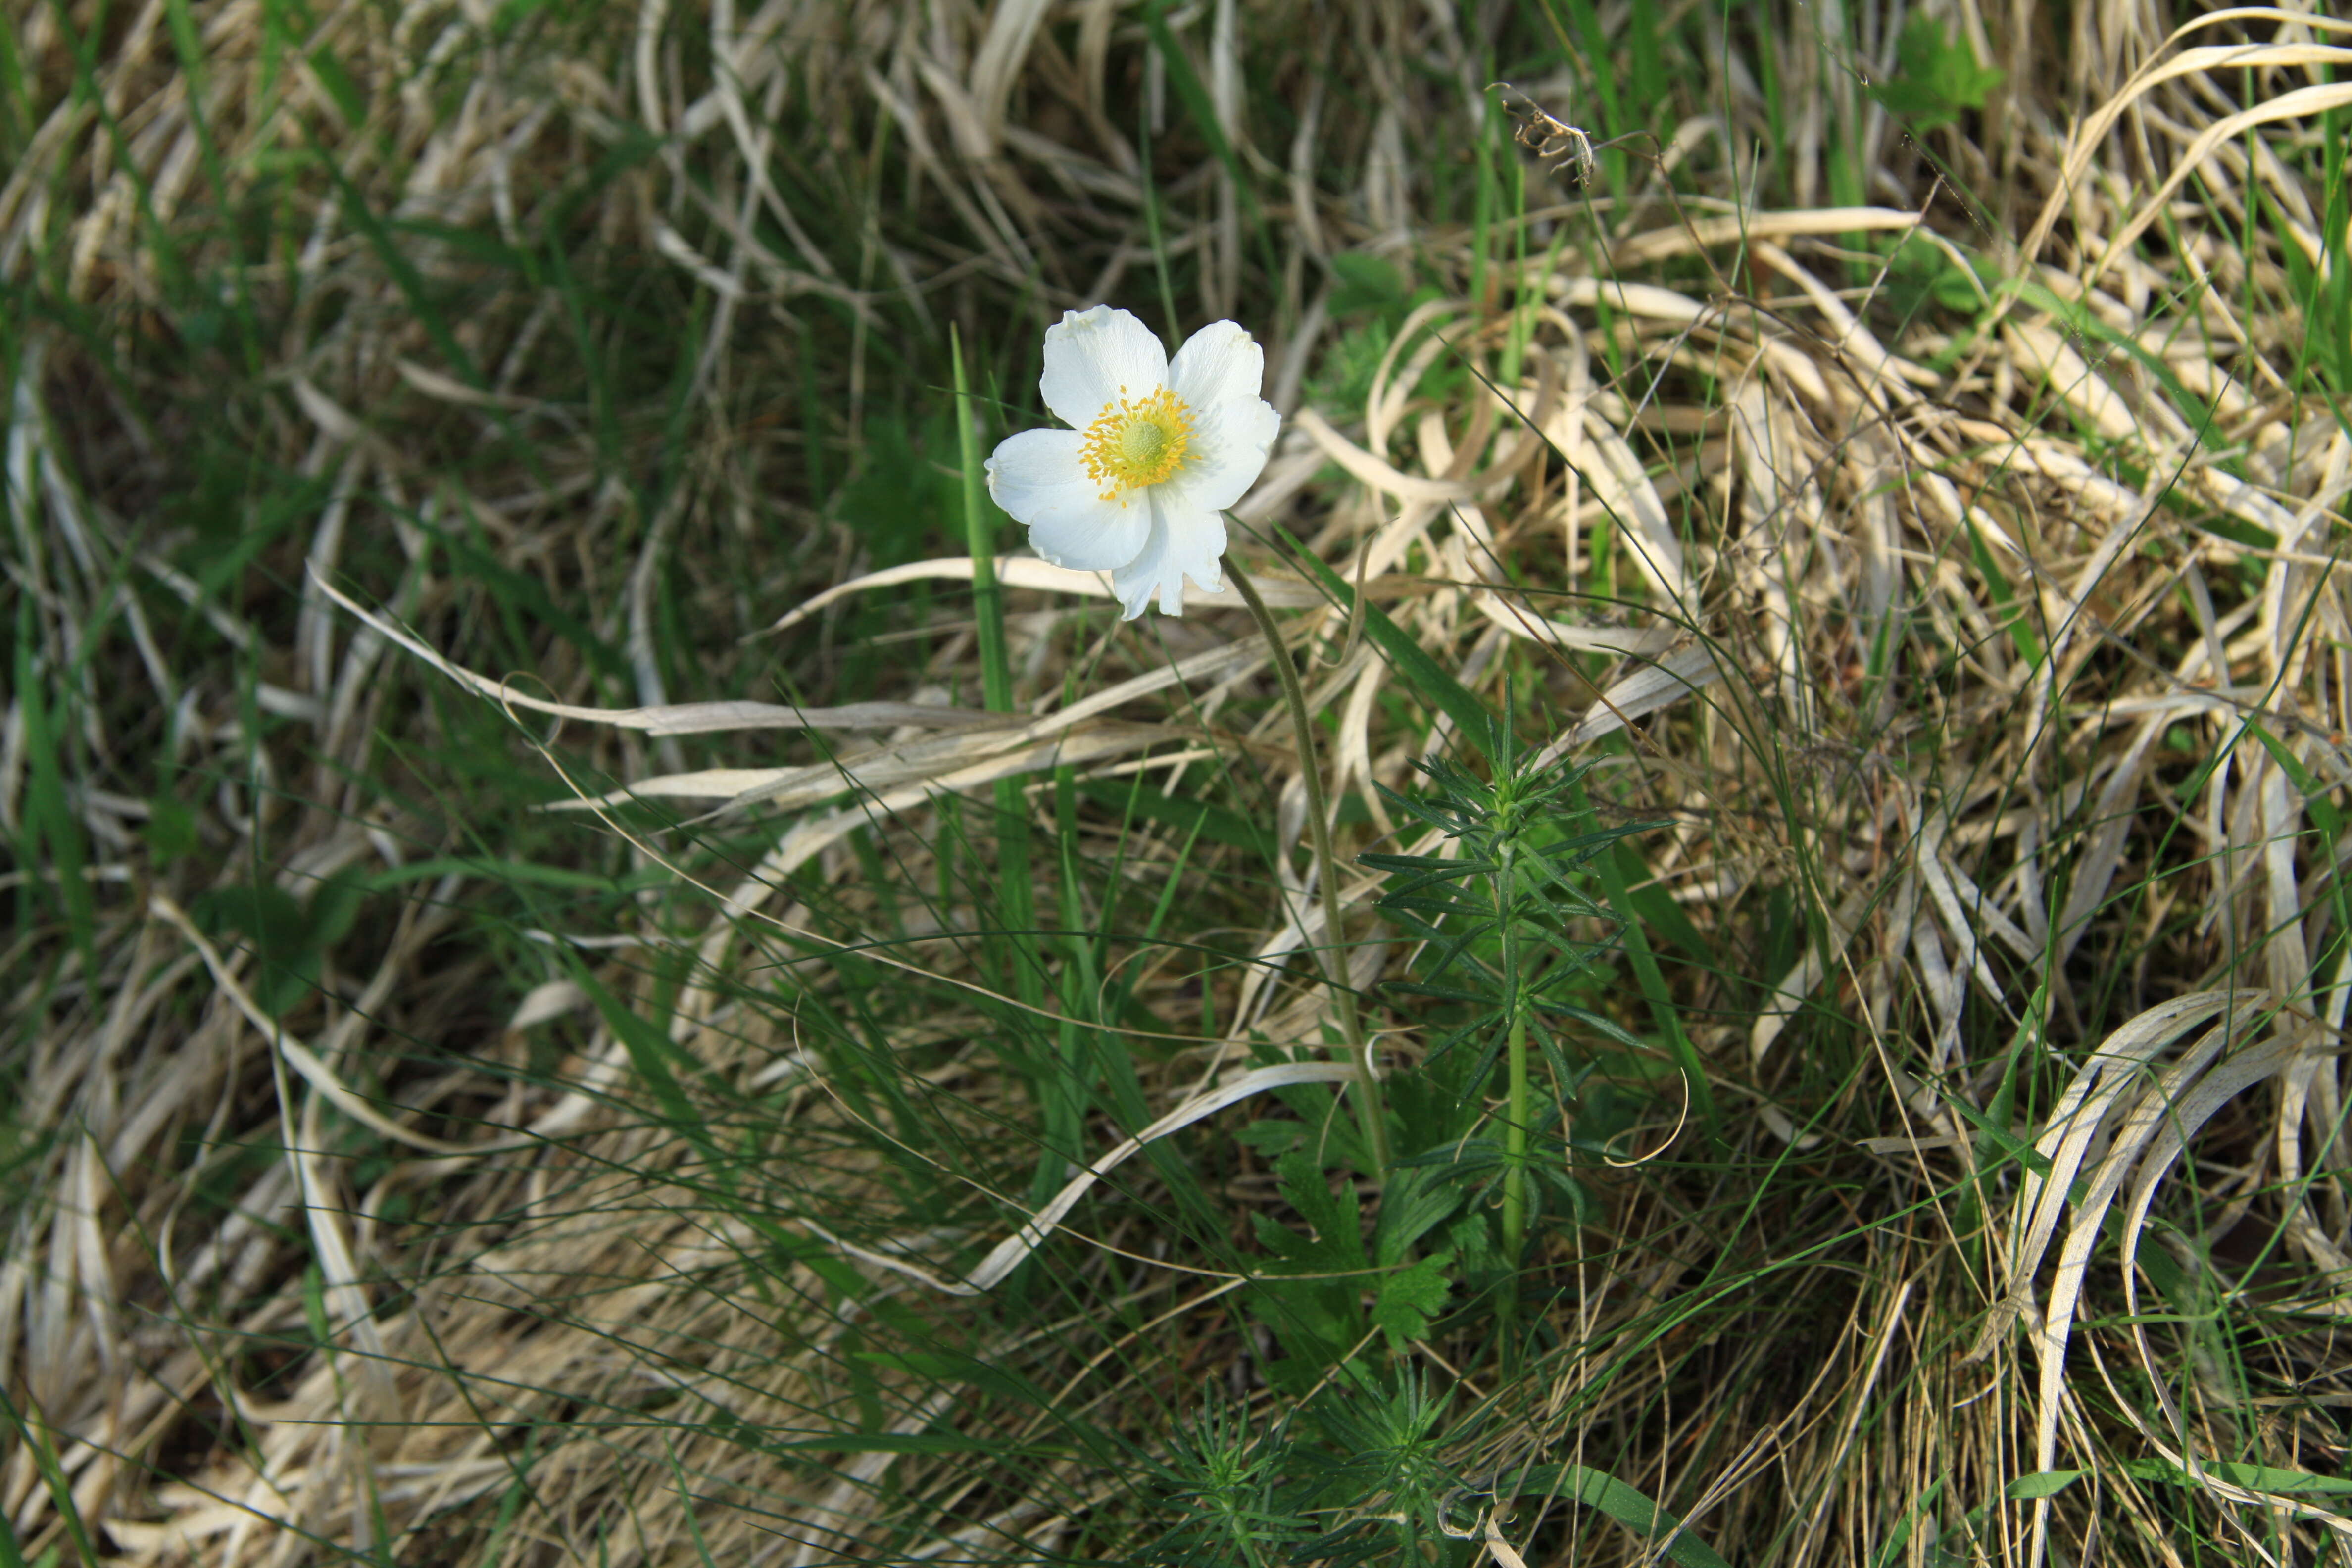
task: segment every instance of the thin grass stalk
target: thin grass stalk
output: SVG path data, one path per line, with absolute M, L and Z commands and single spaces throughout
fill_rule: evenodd
M 975 423 L 979 405 L 970 391 L 958 327 L 950 323 L 950 345 L 958 417 L 963 502 L 968 546 L 972 564 L 977 643 L 981 657 L 984 700 L 990 711 L 1011 711 L 1012 684 L 1003 622 L 1002 594 L 995 572 L 993 521 L 990 514 Z
M 1344 953 L 1338 885 L 1339 867 L 1331 841 L 1329 821 L 1304 689 L 1279 627 L 1245 570 L 1228 553 L 1224 566 L 1267 640 L 1271 663 L 1276 670 L 1290 714 L 1307 797 L 1307 818 L 1318 868 L 1318 886 L 1326 918 L 1328 939 L 1334 955 Z M 1354 1078 L 1357 1109 L 1375 1180 L 1383 1179 L 1389 1160 L 1385 1127 L 1377 1082 L 1370 1070 L 1362 1029 L 1344 957 L 1326 958 L 1321 948 L 1308 948 L 1335 998 Z
M 1181 320 L 1174 300 L 1158 194 L 1153 177 L 1153 156 L 1148 100 L 1139 95 L 1138 139 L 1141 174 L 1139 184 L 1160 300 L 1166 320 L 1164 330 L 1167 342 L 1174 346 L 1183 340 Z

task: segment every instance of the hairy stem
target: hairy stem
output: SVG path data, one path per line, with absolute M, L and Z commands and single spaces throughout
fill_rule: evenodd
M 1524 1252 L 1527 1219 L 1528 1133 L 1532 1107 L 1528 1056 L 1527 1013 L 1520 995 L 1519 944 L 1510 905 L 1514 883 L 1516 846 L 1507 837 L 1501 847 L 1499 868 L 1493 876 L 1501 950 L 1507 1035 L 1507 1098 L 1505 1130 L 1506 1143 L 1501 1208 L 1502 1245 L 1505 1279 L 1496 1308 L 1504 1366 L 1516 1363 L 1517 1273 Z
M 1223 564 L 1267 639 L 1271 662 L 1277 673 L 1288 706 L 1307 798 L 1307 819 L 1318 867 L 1318 882 L 1332 957 L 1327 958 L 1322 948 L 1309 948 L 1335 998 L 1355 1080 L 1357 1109 L 1377 1179 L 1384 1176 L 1388 1157 L 1384 1117 L 1345 962 L 1338 886 L 1339 869 L 1332 847 L 1330 822 L 1303 686 L 1280 629 L 1248 574 L 1230 553 Z

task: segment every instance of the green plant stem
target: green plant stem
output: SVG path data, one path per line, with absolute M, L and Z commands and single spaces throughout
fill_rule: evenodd
M 1494 879 L 1507 1025 L 1507 1094 L 1501 1213 L 1504 1283 L 1496 1305 L 1502 1364 L 1507 1369 L 1516 1363 L 1517 1273 L 1524 1253 L 1527 1225 L 1528 1153 L 1532 1097 L 1528 1058 L 1527 1012 L 1520 994 L 1519 944 L 1510 906 L 1515 876 L 1516 846 L 1507 837 L 1501 847 L 1500 866 Z
M 968 548 L 972 564 L 976 636 L 982 663 L 984 703 L 991 712 L 1012 712 L 1013 702 L 1001 589 L 995 573 L 993 514 L 986 493 L 975 426 L 976 402 L 969 389 L 959 333 L 950 323 L 950 345 Z M 1037 941 L 1027 801 L 1018 778 L 1002 778 L 993 786 L 998 852 L 996 889 L 1005 932 L 999 951 L 1013 992 L 1034 1019 L 1045 1011 L 1044 973 L 1032 950 Z M 1083 1114 L 1074 1067 L 1058 1058 L 1039 1067 L 1036 1089 L 1045 1121 L 1036 1185 L 1039 1194 L 1048 1194 L 1063 1180 L 1063 1163 L 1076 1155 Z
M 1344 954 L 1338 883 L 1339 869 L 1332 846 L 1329 818 L 1304 689 L 1279 627 L 1249 576 L 1230 553 L 1223 565 L 1268 641 L 1270 659 L 1278 676 L 1289 710 L 1307 796 L 1307 818 L 1318 868 L 1318 884 L 1327 924 L 1327 936 L 1334 955 Z M 1376 1180 L 1384 1177 L 1389 1156 L 1379 1087 L 1370 1067 L 1360 1021 L 1343 955 L 1326 959 L 1320 949 L 1309 948 L 1336 1000 L 1355 1081 L 1357 1107 Z
M 993 519 L 990 514 L 974 422 L 976 401 L 970 393 L 958 329 L 950 322 L 950 331 L 952 374 L 956 397 L 963 505 L 970 557 L 972 563 L 977 644 L 981 658 L 985 704 L 991 711 L 1011 711 L 1012 686 L 1000 589 L 995 572 Z

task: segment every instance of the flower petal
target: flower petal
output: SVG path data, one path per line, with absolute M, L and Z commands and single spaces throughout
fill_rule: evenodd
M 1255 481 L 1265 467 L 1281 422 L 1273 405 L 1254 396 L 1205 406 L 1194 405 L 1192 427 L 1182 468 L 1156 489 L 1180 499 L 1184 507 L 1214 512 L 1236 504 Z
M 1149 537 L 1135 559 L 1114 573 L 1111 585 L 1124 605 L 1123 619 L 1137 619 L 1156 596 L 1161 614 L 1182 615 L 1183 580 L 1188 576 L 1205 590 L 1215 592 L 1222 584 L 1220 559 L 1225 548 L 1226 531 L 1223 519 L 1213 511 L 1192 508 L 1169 493 L 1166 486 L 1150 490 L 1152 516 Z
M 1169 372 L 1169 385 L 1197 415 L 1228 402 L 1258 399 L 1262 389 L 1264 350 L 1247 331 L 1231 321 L 1219 321 L 1198 330 L 1180 348 Z
M 1036 429 L 1016 434 L 1001 444 L 985 464 L 991 495 L 1006 512 L 1029 528 L 1032 546 L 1048 562 L 1076 569 L 1103 571 L 1127 564 L 1143 548 L 1148 529 L 1148 508 L 1131 495 L 1124 503 L 1101 500 L 1098 484 L 1086 474 L 1079 460 L 1084 437 L 1075 430 Z
M 1098 305 L 1084 312 L 1069 311 L 1045 332 L 1040 392 L 1050 412 L 1080 431 L 1092 424 L 1107 405 L 1122 395 L 1139 400 L 1167 384 L 1168 362 L 1161 342 L 1130 312 Z

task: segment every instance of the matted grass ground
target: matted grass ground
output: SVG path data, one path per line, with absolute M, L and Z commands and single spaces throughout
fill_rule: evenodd
M 0 780 L 8 844 L 0 1563 L 2310 1563 L 2347 1550 L 2344 1018 L 2352 626 L 2334 575 L 2352 479 L 2347 26 L 2309 5 L 2212 13 L 2116 4 L 1065 3 L 40 0 L 0 28 L 0 327 L 12 665 Z M 1234 534 L 1303 670 L 1342 863 L 1332 931 L 1271 646 L 1232 592 L 1127 625 L 1095 578 L 1008 558 L 1001 605 L 971 588 L 965 453 L 1034 424 L 1043 328 L 1107 300 L 1176 338 L 1227 316 L 1259 336 L 1285 433 Z M 1496 840 L 1576 864 L 1555 884 L 1461 858 L 1424 816 L 1558 759 L 1591 769 Z M 1339 960 L 1383 1073 L 1385 1164 L 1345 1103 Z M 1497 1053 L 1531 1059 L 1525 1213 L 1498 1218 L 1518 1147 Z M 975 397 L 960 429 L 950 328 Z

